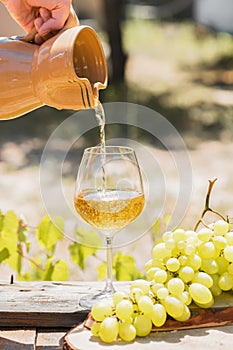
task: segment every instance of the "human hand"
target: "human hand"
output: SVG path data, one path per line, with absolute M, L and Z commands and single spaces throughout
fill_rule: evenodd
M 36 44 L 40 44 L 45 41 L 49 33 L 59 30 L 63 27 L 70 14 L 72 0 L 1 0 L 8 10 L 13 18 L 23 27 L 26 32 L 30 32 L 35 26 L 37 33 L 34 40 Z

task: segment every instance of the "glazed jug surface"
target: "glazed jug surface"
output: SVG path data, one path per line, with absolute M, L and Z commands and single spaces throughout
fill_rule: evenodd
M 72 18 L 64 29 L 46 41 L 40 46 L 20 40 L 20 38 L 0 38 L 0 76 L 1 80 L 0 99 L 0 119 L 8 119 L 17 117 L 41 106 L 46 105 L 60 109 L 69 109 L 78 110 L 88 108 L 94 108 L 98 102 L 98 93 L 99 89 L 104 89 L 107 85 L 107 67 L 104 52 L 100 41 L 94 29 L 88 26 L 78 26 L 76 21 Z

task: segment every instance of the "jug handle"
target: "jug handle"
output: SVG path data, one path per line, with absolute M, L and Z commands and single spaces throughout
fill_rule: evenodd
M 71 7 L 70 14 L 63 28 L 59 31 L 52 31 L 52 32 L 47 34 L 44 38 L 45 41 L 55 35 L 59 32 L 61 32 L 65 30 L 79 25 L 79 21 L 73 7 Z M 21 41 L 28 42 L 34 42 L 35 37 L 37 33 L 35 26 L 34 26 L 32 30 L 27 34 L 25 36 L 20 38 Z

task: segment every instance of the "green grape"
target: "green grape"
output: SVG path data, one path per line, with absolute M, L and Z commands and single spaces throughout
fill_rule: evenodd
M 213 237 L 213 242 L 218 252 L 219 252 L 226 247 L 227 243 L 227 239 L 225 237 L 221 236 L 217 236 Z
M 201 258 L 206 259 L 210 259 L 214 257 L 216 252 L 215 246 L 214 246 L 213 242 L 203 242 L 205 243 L 201 243 L 198 248 L 198 253 Z
M 196 249 L 196 248 L 193 244 L 189 243 L 187 244 L 186 245 L 184 249 L 184 253 L 189 256 L 194 254 Z
M 134 325 L 127 323 L 124 322 L 119 324 L 119 335 L 122 340 L 127 342 L 131 342 L 135 339 L 136 335 L 136 330 L 134 326 Z
M 152 261 L 152 267 L 153 267 L 165 270 L 165 267 L 162 260 L 161 262 L 161 259 L 153 258 Z
M 201 303 L 195 302 L 198 307 L 203 308 L 209 308 L 213 306 L 214 302 L 214 298 L 212 296 L 212 299 L 207 303 Z
M 147 276 L 149 280 L 152 280 L 154 276 L 155 272 L 159 271 L 158 270 L 158 268 L 157 267 L 153 267 L 148 270 L 147 271 Z
M 210 289 L 211 292 L 214 297 L 215 297 L 219 296 L 222 292 L 221 288 L 218 286 L 218 282 L 219 276 L 218 274 L 215 274 L 211 275 L 211 277 L 213 281 L 213 285 Z
M 160 270 L 158 270 L 154 273 L 153 280 L 158 283 L 165 283 L 167 280 L 167 272 L 164 270 L 158 269 Z
M 214 232 L 216 235 L 220 235 L 224 236 L 229 230 L 229 224 L 225 221 L 223 220 L 219 220 L 215 222 L 213 226 Z
M 172 238 L 173 237 L 173 233 L 170 231 L 165 232 L 162 236 L 162 240 L 165 242 Z
M 167 248 L 165 243 L 163 242 L 157 244 L 153 247 L 152 254 L 153 258 L 162 259 L 166 258 L 171 256 L 171 249 Z
M 115 341 L 117 339 L 118 333 L 119 328 L 117 319 L 112 317 L 107 317 L 101 322 L 99 331 L 99 335 L 102 341 L 107 343 L 111 343 Z
M 182 252 L 183 252 L 186 246 L 186 242 L 183 240 L 179 241 L 177 243 L 177 247 L 181 253 Z
M 91 327 L 91 332 L 94 336 L 99 337 L 100 325 L 102 324 L 99 322 L 94 322 L 92 326 Z
M 103 321 L 106 317 L 111 316 L 113 312 L 112 305 L 109 301 L 103 300 L 96 302 L 93 306 L 91 312 L 93 318 L 97 321 Z
M 231 231 L 232 232 L 228 232 L 225 236 L 227 243 L 227 244 L 231 246 L 232 244 L 233 246 L 233 232 Z
M 148 296 L 145 295 L 145 296 L 140 297 L 138 301 L 138 307 L 140 311 L 146 315 L 148 315 L 152 312 L 153 308 L 153 303 L 152 299 Z
M 181 295 L 180 294 L 178 298 L 183 302 L 181 303 L 184 303 L 186 305 L 190 305 L 192 301 L 192 299 L 188 291 L 184 291 Z
M 180 267 L 180 263 L 178 259 L 176 258 L 169 258 L 166 262 L 166 266 L 169 271 L 174 272 L 178 271 L 178 270 Z M 166 281 L 165 279 L 164 283 Z
M 198 271 L 199 270 L 201 266 L 202 260 L 200 256 L 196 254 L 193 255 L 188 258 L 187 265 L 193 268 L 194 271 Z
M 227 272 L 228 272 L 233 275 L 233 264 L 231 263 L 230 263 L 227 268 Z
M 130 291 L 130 297 L 133 302 L 138 302 L 138 300 L 142 295 L 143 297 L 143 291 L 139 288 L 135 288 L 137 287 L 133 288 Z
M 202 259 L 201 270 L 202 270 L 207 273 L 210 274 L 214 274 L 218 272 L 219 268 L 217 263 L 216 260 L 212 259 Z
M 186 239 L 186 235 L 185 230 L 181 229 L 175 229 L 177 230 L 173 231 L 173 238 L 176 242 L 185 241 Z
M 152 324 L 153 322 L 154 326 L 159 327 L 163 326 L 166 321 L 167 315 L 166 311 L 163 305 L 159 303 L 153 305 L 153 310 L 151 316 Z
M 126 320 L 132 316 L 133 312 L 133 305 L 131 301 L 129 300 L 121 300 L 116 306 L 116 315 L 118 319 L 122 320 Z
M 157 296 L 157 292 L 159 289 L 164 287 L 164 284 L 160 283 L 159 283 L 152 281 L 150 285 L 150 288 L 152 292 L 154 295 L 155 296 Z
M 228 291 L 232 289 L 233 287 L 233 277 L 229 272 L 225 272 L 219 277 L 218 284 L 219 288 L 224 291 Z
M 219 256 L 216 260 L 216 262 L 218 266 L 218 274 L 220 275 L 225 272 L 228 268 L 229 264 L 229 260 L 228 262 L 224 257 L 225 256 Z
M 172 317 L 176 319 L 177 317 L 181 317 L 181 316 L 183 313 L 184 309 L 184 305 L 179 299 L 174 296 L 172 296 L 170 295 L 166 297 L 163 302 L 162 302 L 165 308 L 167 313 Z
M 179 296 L 184 290 L 184 282 L 179 278 L 173 278 L 169 280 L 167 284 L 168 291 L 172 294 L 176 296 Z
M 187 265 L 188 261 L 188 257 L 185 255 L 181 255 L 178 257 L 179 263 L 180 261 L 180 266 L 184 266 Z
M 233 262 L 233 246 L 226 246 L 224 250 L 224 256 L 227 261 L 232 262 Z
M 199 230 L 197 234 L 199 240 L 203 242 L 208 242 L 213 235 L 213 231 L 211 229 L 207 228 L 203 228 Z
M 136 335 L 140 337 L 144 337 L 150 334 L 152 327 L 152 322 L 150 318 L 148 316 L 144 315 L 138 315 L 134 320 L 134 324 L 133 324 L 136 330 Z
M 194 271 L 192 267 L 188 266 L 182 266 L 179 271 L 179 277 L 185 282 L 189 282 L 193 279 L 194 275 Z
M 190 243 L 194 245 L 198 242 L 198 237 L 196 232 L 191 230 L 187 230 L 185 233 L 187 243 Z
M 115 306 L 121 301 L 125 299 L 128 299 L 128 294 L 122 291 L 118 291 L 114 293 L 112 297 L 113 302 Z
M 172 238 L 168 239 L 165 243 L 165 246 L 169 249 L 174 249 L 176 247 L 176 243 L 174 239 Z
M 139 280 L 134 280 L 131 284 L 130 289 L 136 288 L 140 288 L 142 291 L 144 295 L 148 295 L 149 294 L 150 286 L 149 282 L 145 280 L 141 279 L 137 279 Z
M 146 271 L 147 271 L 152 268 L 153 268 L 153 259 L 151 259 L 147 261 L 144 266 Z
M 199 283 L 192 283 L 189 287 L 189 292 L 194 302 L 197 303 L 204 305 L 210 303 L 213 298 L 213 297 L 209 289 L 205 286 Z
M 204 286 L 208 288 L 211 288 L 213 285 L 213 281 L 210 275 L 204 272 L 200 271 L 198 272 L 196 272 L 192 281 L 194 283 L 202 284 Z
M 157 298 L 161 300 L 166 298 L 169 294 L 169 292 L 167 288 L 165 287 L 158 289 L 157 294 Z
M 181 322 L 185 322 L 186 321 L 190 318 L 191 314 L 189 309 L 187 305 L 184 305 L 184 309 L 182 315 L 178 317 L 176 317 L 176 320 Z

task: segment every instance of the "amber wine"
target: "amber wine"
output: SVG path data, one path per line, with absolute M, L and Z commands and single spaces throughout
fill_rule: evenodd
M 109 231 L 117 231 L 127 225 L 139 216 L 143 209 L 144 205 L 144 195 L 135 191 L 127 190 L 118 190 L 108 189 L 99 191 L 94 189 L 95 190 L 87 190 L 79 193 L 74 202 L 75 208 L 76 210 L 87 223 L 99 229 Z

